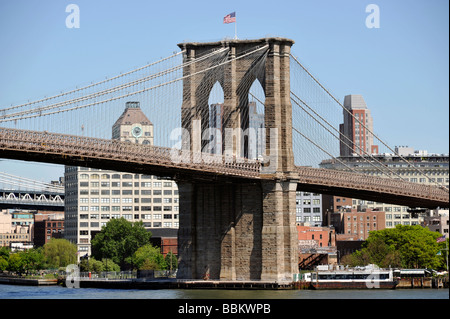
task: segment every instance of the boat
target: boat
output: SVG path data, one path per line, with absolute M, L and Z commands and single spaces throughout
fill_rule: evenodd
M 377 267 L 366 267 L 362 268 L 342 269 L 329 270 L 319 269 L 314 272 L 303 274 L 303 280 L 308 283 L 311 289 L 373 289 L 395 289 L 399 281 L 395 275 L 393 269 L 381 269 Z

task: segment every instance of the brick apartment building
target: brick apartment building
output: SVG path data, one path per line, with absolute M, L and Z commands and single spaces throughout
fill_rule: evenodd
M 349 208 L 345 208 L 338 212 L 330 213 L 330 222 L 335 228 L 337 234 L 344 234 L 358 240 L 367 240 L 370 231 L 386 229 L 385 212 L 371 209 L 366 209 L 360 212 L 355 209 Z
M 64 231 L 64 212 L 63 211 L 59 212 L 39 212 L 34 215 L 34 246 L 42 246 L 44 245 L 53 238 L 62 238 Z

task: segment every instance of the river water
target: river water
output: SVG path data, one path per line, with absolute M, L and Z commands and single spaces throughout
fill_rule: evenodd
M 378 289 L 356 290 L 220 290 L 198 289 L 172 289 L 150 290 L 137 290 L 78 288 L 67 288 L 59 286 L 28 286 L 6 285 L 0 284 L 0 299 L 187 299 L 225 299 L 229 300 L 238 299 L 327 299 L 431 299 L 449 299 L 449 289 L 406 289 L 384 290 Z

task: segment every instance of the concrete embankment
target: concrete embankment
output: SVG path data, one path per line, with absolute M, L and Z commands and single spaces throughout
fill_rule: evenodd
M 30 279 L 26 278 L 6 277 L 0 277 L 0 284 L 18 285 L 37 286 L 42 286 L 55 285 L 59 284 L 57 279 Z
M 400 279 L 398 284 L 397 284 L 396 288 L 448 288 L 449 286 L 448 282 L 448 278 L 442 278 L 424 277 L 421 277 L 417 278 L 404 278 Z

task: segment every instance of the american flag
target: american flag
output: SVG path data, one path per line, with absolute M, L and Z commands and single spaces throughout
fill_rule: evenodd
M 436 242 L 437 240 L 437 243 L 444 242 L 446 240 L 445 236 L 440 236 L 442 237 L 437 238 Z
M 231 13 L 224 17 L 223 23 L 226 24 L 227 24 L 231 23 L 236 22 L 236 12 L 232 12 L 234 13 Z

